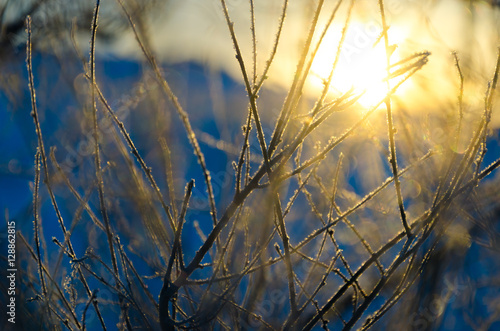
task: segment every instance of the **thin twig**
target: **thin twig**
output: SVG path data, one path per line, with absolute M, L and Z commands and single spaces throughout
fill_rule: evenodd
M 256 87 L 257 71 L 257 44 L 255 26 L 255 15 L 254 0 L 249 0 L 250 4 L 251 22 L 252 47 L 252 56 L 253 54 L 252 62 L 253 66 L 252 75 L 252 84 L 253 88 L 251 89 L 254 91 Z
M 181 264 L 181 269 L 184 269 L 182 254 L 183 254 L 181 244 L 181 240 L 182 228 L 185 221 L 185 217 L 194 185 L 194 180 L 191 180 L 186 186 L 184 199 L 180 215 L 179 216 L 178 223 L 176 229 L 175 235 L 174 242 L 171 255 L 168 265 L 166 275 L 167 279 L 170 279 L 170 275 L 172 270 L 173 263 L 177 254 L 179 260 Z
M 89 216 L 96 226 L 100 229 L 105 232 L 105 228 L 101 221 L 97 217 L 92 210 L 89 205 L 81 196 L 71 183 L 68 178 L 68 177 L 63 170 L 60 165 L 57 161 L 55 157 L 55 148 L 51 148 L 50 158 L 52 163 L 56 168 L 58 172 L 59 176 L 61 176 L 65 183 L 66 187 L 68 187 L 72 193 L 79 203 L 79 204 L 83 206 Z
M 488 95 L 486 104 L 488 109 L 491 111 L 493 102 L 494 92 L 496 89 L 500 72 L 500 48 L 499 46 L 498 52 L 497 61 L 494 74 L 491 85 L 490 93 Z
M 45 278 L 42 271 L 42 261 L 40 252 L 39 227 L 39 216 L 38 212 L 39 208 L 39 191 L 40 169 L 40 153 L 38 150 L 35 157 L 35 176 L 33 198 L 34 226 L 34 232 L 36 249 L 38 264 L 38 271 L 41 284 L 43 297 L 47 299 L 47 290 L 45 282 Z
M 163 151 L 165 167 L 166 178 L 169 195 L 170 201 L 170 205 L 172 212 L 173 219 L 177 219 L 177 209 L 175 205 L 175 189 L 173 179 L 173 175 L 171 158 L 171 154 L 170 150 L 166 141 L 163 137 L 160 137 L 159 141 Z M 172 221 L 171 226 L 175 233 L 175 227 Z
M 45 266 L 46 265 L 42 265 L 42 269 L 43 273 L 47 276 L 47 278 L 50 283 L 50 287 L 55 289 L 58 295 L 58 297 L 62 302 L 66 310 L 78 329 L 82 328 L 81 327 L 80 323 L 71 305 L 66 298 L 64 294 L 57 281 L 55 281 Z M 21 240 L 21 241 L 28 250 L 33 260 L 37 261 L 37 256 L 35 252 L 21 232 L 17 232 L 17 234 Z
M 264 160 L 265 167 L 270 180 L 271 178 L 271 166 L 269 160 L 269 156 L 262 126 L 259 113 L 257 109 L 257 102 L 256 104 L 257 96 L 253 92 L 247 72 L 234 29 L 234 23 L 231 21 L 225 0 L 221 0 L 223 10 L 226 21 L 231 37 L 236 54 L 236 58 L 239 64 L 243 78 L 246 89 L 248 95 L 253 118 L 255 122 L 259 142 Z
M 396 152 L 395 139 L 395 135 L 396 131 L 393 122 L 393 116 L 391 104 L 391 88 L 390 81 L 386 80 L 387 90 L 387 95 L 385 99 L 385 103 L 387 112 L 388 129 L 389 143 L 390 157 L 389 161 L 394 178 L 395 187 L 396 191 L 398 204 L 403 225 L 407 234 L 408 238 L 412 238 L 411 230 L 408 224 L 406 212 L 405 210 L 399 177 Z M 386 56 L 386 66 L 387 76 L 390 77 L 390 61 L 391 53 L 388 35 L 388 25 L 387 25 L 383 0 L 378 0 L 383 30 L 383 34 Z
M 98 289 L 97 289 L 93 291 L 91 296 L 88 300 L 86 304 L 82 313 L 82 330 L 86 330 L 86 314 L 88 309 L 90 305 L 96 298 L 98 291 Z
M 341 55 L 341 53 L 345 39 L 346 38 L 353 7 L 354 7 L 354 0 L 351 0 L 349 8 L 342 31 L 340 41 L 339 41 L 334 61 L 331 68 L 328 78 L 324 81 L 323 88 L 320 96 L 316 102 L 316 104 L 313 108 L 312 113 L 314 116 L 319 110 L 322 106 L 327 95 L 330 89 L 331 84 L 334 73 Z M 332 13 L 324 29 L 319 41 L 313 54 L 316 54 L 321 44 L 324 37 L 329 29 L 332 22 L 343 0 L 339 0 Z
M 97 109 L 95 95 L 96 90 L 95 71 L 95 45 L 98 19 L 100 4 L 100 0 L 96 0 L 96 4 L 92 24 L 91 33 L 89 65 L 90 73 L 90 85 L 93 122 L 93 129 L 94 145 L 96 176 L 98 184 L 98 190 L 100 205 L 100 209 L 104 222 L 109 249 L 114 272 L 117 277 L 118 275 L 118 268 L 113 243 L 113 235 L 111 230 L 110 223 L 104 196 L 104 185 L 102 173 L 99 144 L 99 139 L 97 115 Z
M 288 120 L 292 111 L 299 99 L 305 79 L 301 79 L 302 76 L 307 76 L 308 70 L 304 70 L 304 66 L 306 62 L 307 55 L 310 49 L 314 32 L 316 28 L 324 1 L 325 0 L 319 0 L 311 23 L 301 56 L 300 56 L 299 60 L 292 84 L 288 91 L 286 98 L 281 110 L 274 129 L 269 147 L 268 155 L 273 155 L 274 152 L 281 140 Z
M 36 94 L 34 85 L 34 81 L 32 63 L 32 53 L 31 30 L 31 17 L 27 15 L 26 22 L 27 32 L 28 36 L 27 43 L 27 64 L 32 110 L 31 114 L 34 120 L 38 141 L 38 150 L 40 154 L 40 159 L 44 172 L 45 177 L 44 182 L 47 189 L 60 226 L 63 233 L 66 236 L 67 231 L 59 208 L 54 195 L 48 170 L 47 160 L 45 152 L 44 142 L 40 125 L 36 101 Z M 96 305 L 95 307 L 98 317 L 104 330 L 106 329 L 104 323 L 102 316 L 98 307 Z M 78 319 L 76 319 L 77 326 L 80 327 Z M 47 271 L 48 277 L 50 275 Z
M 251 119 L 252 117 L 250 109 L 248 112 L 246 124 L 243 129 L 244 131 L 244 141 L 241 150 L 239 160 L 237 165 L 236 174 L 236 193 L 234 194 L 239 194 L 241 189 L 241 185 L 242 169 L 245 162 L 245 155 L 247 155 L 246 162 L 246 169 L 248 173 L 250 166 L 250 161 L 248 155 L 250 153 L 249 138 L 249 134 L 251 130 Z
M 286 229 L 282 212 L 281 205 L 277 192 L 274 199 L 275 211 L 282 240 L 284 249 L 284 258 L 285 264 L 287 271 L 290 303 L 291 305 L 291 310 L 290 314 L 292 319 L 294 319 L 298 311 L 297 306 L 294 279 L 294 274 L 292 264 L 290 257 L 290 249 L 289 238 Z
M 160 322 L 163 330 L 167 330 L 172 321 L 169 316 L 168 310 L 169 296 L 169 289 L 171 286 L 171 281 L 170 281 L 173 264 L 176 256 L 178 256 L 181 272 L 184 272 L 184 264 L 182 255 L 181 238 L 183 224 L 185 221 L 185 217 L 194 184 L 194 180 L 191 180 L 186 186 L 184 200 L 176 229 L 174 242 L 171 255 L 168 264 L 164 279 L 164 283 L 159 298 L 159 308 Z
M 188 113 L 183 108 L 179 102 L 178 99 L 171 89 L 170 86 L 163 76 L 159 67 L 154 57 L 143 41 L 136 28 L 131 15 L 125 7 L 122 0 L 117 0 L 126 16 L 133 31 L 135 37 L 143 53 L 155 74 L 158 82 L 166 95 L 173 105 L 177 112 L 182 122 L 187 134 L 190 143 L 201 167 L 204 175 L 209 201 L 211 211 L 211 215 L 214 226 L 217 224 L 217 213 L 210 173 L 206 165 L 205 157 L 200 147 L 194 131 L 191 125 Z
M 113 120 L 116 124 L 130 149 L 131 152 L 137 160 L 151 185 L 166 214 L 170 224 L 173 230 L 175 231 L 175 227 L 172 216 L 160 190 L 152 174 L 152 169 L 149 167 L 141 156 L 131 138 L 122 121 L 120 121 L 116 114 L 108 103 L 99 87 L 96 84 L 95 88 L 101 102 L 104 106 Z
M 253 93 L 257 95 L 264 82 L 268 78 L 267 75 L 276 54 L 279 42 L 281 39 L 281 34 L 283 26 L 287 11 L 288 4 L 288 0 L 284 0 L 280 17 L 278 25 L 278 29 L 276 34 L 275 39 L 271 53 L 267 61 L 263 72 L 258 83 L 255 85 Z

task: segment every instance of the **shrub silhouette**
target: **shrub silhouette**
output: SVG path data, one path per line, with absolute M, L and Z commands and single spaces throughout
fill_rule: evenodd
M 448 274 L 443 266 L 448 266 L 478 238 L 492 251 L 497 249 L 498 188 L 484 179 L 498 168 L 500 161 L 487 147 L 493 133 L 490 128 L 500 64 L 491 69 L 491 80 L 484 83 L 486 94 L 475 119 L 465 121 L 463 96 L 467 77 L 463 76 L 460 54 L 454 54 L 456 73 L 458 103 L 424 121 L 395 102 L 397 91 L 424 67 L 433 55 L 419 48 L 395 63 L 391 57 L 393 48 L 383 0 L 377 2 L 382 30 L 379 41 L 386 55 L 385 91 L 370 108 L 359 103 L 364 92 L 354 89 L 335 94 L 331 92 L 337 62 L 349 27 L 354 1 L 337 4 L 328 10 L 322 0 L 311 5 L 310 23 L 292 79 L 284 96 L 265 90 L 281 39 L 289 1 L 285 0 L 265 67 L 258 67 L 254 1 L 249 1 L 252 43 L 250 56 L 242 52 L 226 2 L 220 1 L 243 82 L 230 118 L 216 124 L 227 134 L 216 137 L 204 131 L 180 100 L 179 93 L 151 50 L 142 15 L 129 2 L 119 5 L 145 61 L 142 77 L 120 102 L 110 101 L 96 56 L 100 2 L 96 4 L 92 18 L 89 58 L 82 56 L 75 34 L 68 34 L 68 47 L 62 60 L 80 108 L 67 123 L 80 147 L 77 160 L 68 161 L 64 151 L 51 146 L 65 146 L 45 136 L 36 96 L 40 94 L 32 56 L 34 27 L 27 15 L 27 68 L 33 116 L 38 143 L 34 169 L 33 201 L 34 231 L 18 231 L 18 253 L 23 259 L 20 299 L 27 303 L 24 325 L 55 329 L 115 328 L 126 329 L 259 329 L 368 328 L 385 322 L 414 330 L 440 324 L 448 293 L 436 301 L 429 298 L 441 288 L 432 282 Z M 313 97 L 306 91 L 313 62 L 326 32 L 337 18 L 344 23 L 331 71 Z M 48 238 L 42 227 L 55 220 L 61 232 Z M 39 217 L 46 198 L 55 212 L 51 219 Z M 499 317 L 493 314 L 482 327 L 492 326 Z M 281 103 L 279 111 L 269 114 L 277 98 Z M 223 96 L 217 94 L 214 106 L 224 104 Z M 348 10 L 340 20 L 337 8 Z M 421 306 L 430 308 L 430 314 L 422 314 Z M 220 158 L 224 166 L 215 165 L 214 158 Z M 138 132 L 128 131 L 127 122 Z

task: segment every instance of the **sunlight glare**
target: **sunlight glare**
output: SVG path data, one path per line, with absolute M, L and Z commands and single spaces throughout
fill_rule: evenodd
M 386 57 L 383 39 L 378 42 L 382 29 L 376 26 L 369 26 L 358 23 L 353 23 L 348 30 L 332 80 L 330 91 L 335 94 L 342 94 L 352 89 L 357 93 L 364 93 L 358 102 L 364 107 L 370 107 L 381 101 L 387 93 L 387 85 L 384 79 L 386 75 Z M 321 88 L 331 72 L 341 35 L 338 27 L 333 29 L 326 36 L 316 55 L 311 68 L 312 73 L 311 82 L 317 88 Z M 391 57 L 391 62 L 399 61 L 396 48 Z

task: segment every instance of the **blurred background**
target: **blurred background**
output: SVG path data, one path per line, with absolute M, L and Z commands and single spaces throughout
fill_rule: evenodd
M 32 117 L 26 58 L 25 16 L 32 16 L 33 64 L 38 111 L 47 154 L 52 151 L 63 172 L 51 165 L 51 174 L 62 215 L 71 231 L 77 257 L 87 254 L 89 246 L 105 257 L 105 238 L 92 227 L 91 217 L 79 211 L 81 205 L 67 187 L 63 173 L 96 211 L 98 204 L 94 175 L 92 126 L 87 81 L 90 29 L 95 3 L 91 1 L 27 0 L 1 0 L 0 5 L 0 204 L 4 221 L 0 224 L 2 281 L 6 263 L 6 221 L 16 221 L 16 229 L 33 245 L 33 201 L 34 157 L 38 142 Z M 422 0 L 390 0 L 386 6 L 394 62 L 418 52 L 430 52 L 428 63 L 392 97 L 398 130 L 412 144 L 400 145 L 401 168 L 431 148 L 449 149 L 461 156 L 484 112 L 484 98 L 495 69 L 500 41 L 500 12 L 496 1 Z M 247 116 L 248 100 L 220 2 L 187 0 L 122 1 L 132 16 L 138 32 L 153 51 L 163 74 L 189 116 L 212 176 L 217 209 L 224 210 L 234 195 L 234 162 L 243 142 L 242 128 Z M 165 197 L 180 205 L 186 183 L 193 178 L 196 183 L 183 234 L 186 261 L 192 258 L 212 228 L 204 178 L 176 112 L 157 84 L 118 1 L 102 1 L 96 45 L 96 79 L 106 99 L 124 124 L 144 160 L 149 165 Z M 433 246 L 433 252 L 415 284 L 373 329 L 424 330 L 500 330 L 500 267 L 498 259 L 500 222 L 499 175 L 495 172 L 482 184 L 481 191 L 463 204 L 453 224 Z M 161 290 L 164 267 L 158 241 L 144 219 L 159 220 L 158 203 L 147 201 L 148 195 L 138 197 L 136 188 L 145 185 L 111 119 L 104 115 L 98 119 L 102 134 L 103 165 L 112 221 L 155 300 Z M 385 55 L 380 56 L 382 28 L 377 1 L 361 0 L 356 2 L 330 93 L 334 96 L 353 90 L 366 93 L 354 111 L 341 115 L 316 135 L 310 150 L 326 144 L 327 136 L 340 134 L 380 99 Z M 391 173 L 387 159 L 387 139 L 385 111 L 379 111 L 353 140 L 342 145 L 319 176 L 332 176 L 341 152 L 344 158 L 339 205 L 343 209 L 379 186 Z M 303 47 L 314 6 L 307 0 L 290 1 L 278 51 L 259 99 L 266 138 L 270 136 Z M 331 69 L 349 6 L 343 4 L 313 63 L 311 76 L 304 91 L 303 109 L 309 109 Z M 282 1 L 255 1 L 255 30 L 258 48 L 256 67 L 260 74 L 273 47 Z M 354 219 L 376 248 L 393 235 L 398 214 L 383 197 L 373 203 L 373 209 Z M 21 318 L 35 313 L 36 274 L 29 252 L 18 237 L 19 257 L 27 280 L 19 288 L 19 329 L 31 326 L 32 321 Z M 62 259 L 53 238 L 64 242 L 46 188 L 41 188 L 40 209 L 43 253 L 47 262 Z M 252 54 L 250 7 L 246 0 L 227 0 L 227 5 L 245 61 L 251 64 Z M 442 168 L 438 161 L 418 175 L 405 191 L 411 211 L 416 216 L 433 193 L 431 178 Z M 500 156 L 500 103 L 495 101 L 482 169 Z M 99 301 L 113 303 L 102 310 L 111 330 L 119 323 L 115 296 L 104 290 L 98 294 Z M 452 51 L 457 53 L 463 78 L 461 138 L 456 139 L 460 78 Z M 356 270 L 365 257 L 359 257 L 354 238 L 345 235 L 344 247 Z M 78 287 L 70 266 L 55 273 L 69 292 Z M 282 319 L 282 300 L 258 312 L 271 321 Z M 256 169 L 262 161 L 257 140 L 251 142 L 252 166 Z M 348 298 L 338 308 L 340 316 L 353 307 Z M 89 309 L 88 328 L 100 327 L 97 319 Z M 294 228 L 300 235 L 302 214 L 293 215 Z M 154 301 L 144 299 L 145 310 L 155 311 Z M 325 1 L 325 13 L 329 13 L 337 2 Z M 77 312 L 80 316 L 87 302 L 77 301 Z M 331 329 L 341 328 L 343 323 L 332 318 Z M 174 175 L 172 185 L 168 183 L 169 162 Z M 168 144 L 168 154 L 162 146 L 161 138 Z M 255 320 L 252 328 L 263 327 Z M 7 298 L 2 286 L 1 300 Z M 2 315 L 0 325 L 8 325 Z M 322 195 L 318 189 L 311 196 Z M 387 223 L 374 222 L 385 218 Z M 201 270 L 198 277 L 207 277 Z

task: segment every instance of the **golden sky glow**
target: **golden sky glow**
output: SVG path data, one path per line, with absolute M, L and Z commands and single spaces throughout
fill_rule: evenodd
M 386 66 L 386 55 L 384 41 L 380 37 L 383 30 L 373 24 L 363 24 L 355 21 L 348 29 L 333 77 L 330 91 L 335 94 L 342 94 L 352 89 L 356 94 L 364 93 L 358 102 L 365 107 L 369 107 L 379 102 L 387 94 L 387 83 L 383 80 L 387 77 Z M 311 69 L 312 73 L 310 83 L 317 88 L 321 88 L 330 74 L 337 51 L 341 34 L 341 28 L 333 28 L 331 33 L 327 34 L 326 38 L 317 53 Z M 400 61 L 398 47 L 392 46 L 391 63 Z M 390 34 L 390 41 L 397 42 L 395 38 Z
M 417 53 L 430 52 L 428 63 L 415 75 L 399 87 L 393 99 L 414 114 L 428 114 L 456 107 L 459 82 L 452 52 L 457 52 L 466 77 L 464 92 L 465 115 L 481 116 L 487 82 L 492 76 L 495 66 L 500 33 L 498 26 L 500 11 L 478 1 L 471 4 L 461 0 L 442 0 L 438 1 L 386 1 L 386 13 L 390 45 L 397 46 L 391 56 L 391 64 Z M 235 57 L 232 41 L 218 1 L 200 2 L 196 0 L 169 1 L 167 15 L 152 25 L 155 32 L 150 38 L 159 59 L 168 62 L 180 62 L 193 61 L 205 65 L 215 72 L 222 71 L 241 82 L 241 69 Z M 363 109 L 381 101 L 387 92 L 387 85 L 381 81 L 386 77 L 386 65 L 384 40 L 378 40 L 382 29 L 377 1 L 359 0 L 354 5 L 347 33 L 331 86 L 332 95 L 345 92 L 354 87 L 355 93 L 365 92 L 359 103 Z M 293 80 L 297 66 L 310 25 L 313 13 L 310 1 L 290 1 L 276 55 L 267 76 L 265 87 L 287 90 Z M 348 3 L 342 4 L 316 56 L 305 91 L 313 98 L 317 97 L 325 79 L 329 76 L 346 20 Z M 281 1 L 256 1 L 257 76 L 262 74 L 274 44 L 281 7 Z M 234 1 L 227 4 L 248 73 L 252 71 L 252 51 L 250 9 L 247 1 Z M 125 34 L 113 47 L 117 53 L 140 55 L 134 36 Z M 319 36 L 332 8 L 327 8 L 328 15 L 321 16 L 314 38 Z M 500 127 L 500 112 L 493 112 L 492 123 L 495 127 Z M 395 87 L 399 78 L 393 78 L 390 83 Z M 327 2 L 333 7 L 337 2 Z

